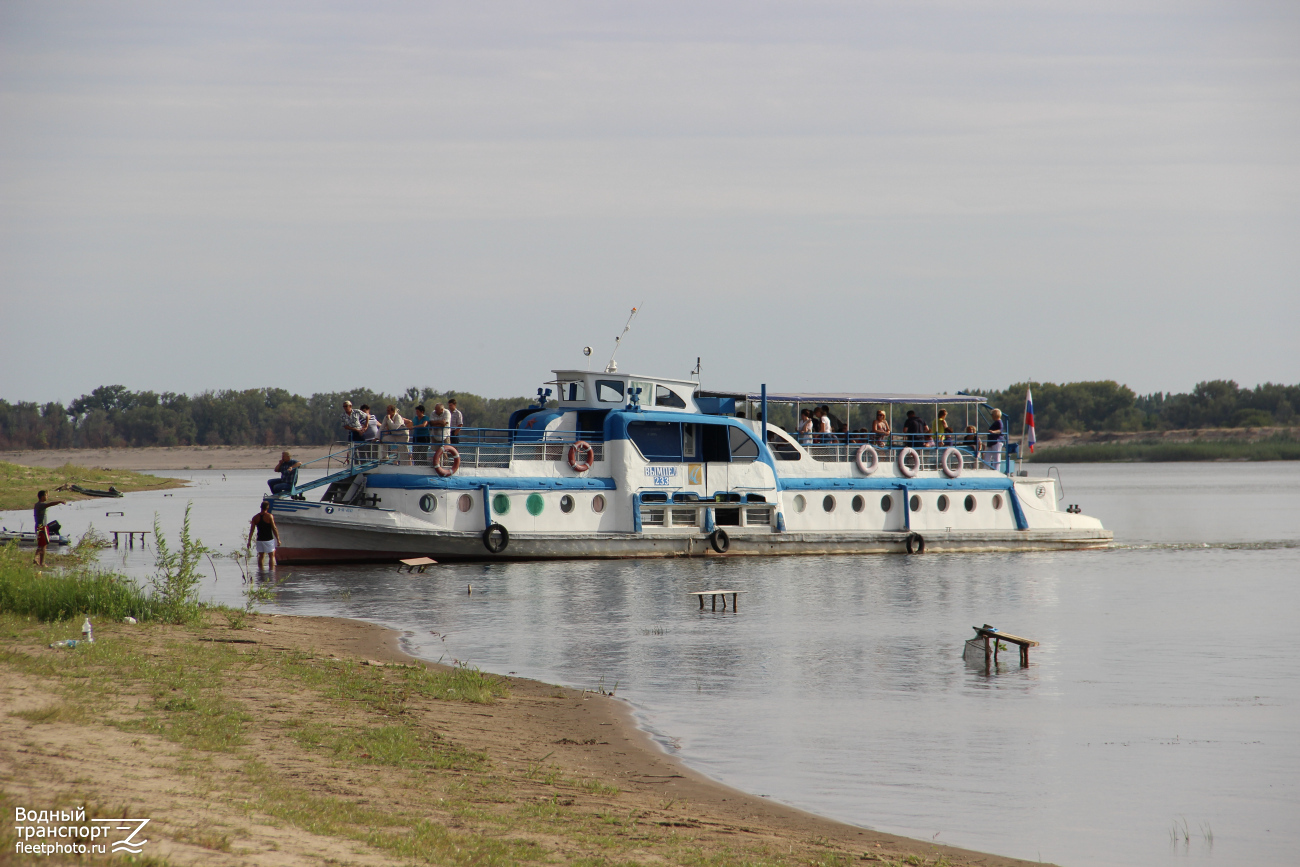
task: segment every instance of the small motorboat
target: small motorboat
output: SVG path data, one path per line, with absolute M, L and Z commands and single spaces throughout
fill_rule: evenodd
M 111 485 L 105 490 L 85 488 L 78 485 L 72 484 L 67 487 L 72 491 L 84 495 L 96 497 L 115 498 L 123 498 L 124 494 Z

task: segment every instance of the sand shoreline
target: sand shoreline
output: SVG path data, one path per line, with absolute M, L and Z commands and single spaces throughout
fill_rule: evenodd
M 270 473 L 279 460 L 282 451 L 289 450 L 296 460 L 307 461 L 328 455 L 332 449 L 322 446 L 299 447 L 285 446 L 247 447 L 242 446 L 179 446 L 171 447 L 23 450 L 0 452 L 0 461 L 35 467 L 57 468 L 69 463 L 80 466 L 119 470 L 150 471 L 214 469 L 218 470 L 265 469 Z

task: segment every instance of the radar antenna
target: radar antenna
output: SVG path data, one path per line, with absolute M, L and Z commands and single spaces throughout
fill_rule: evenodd
M 633 307 L 623 330 L 620 335 L 616 337 L 613 351 L 605 370 L 606 373 L 617 373 L 617 366 L 615 360 L 615 355 L 620 347 L 622 338 L 628 333 L 631 324 L 638 312 L 638 308 Z

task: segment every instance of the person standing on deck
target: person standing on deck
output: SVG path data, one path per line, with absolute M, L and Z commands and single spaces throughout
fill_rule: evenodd
M 798 441 L 800 445 L 807 446 L 811 444 L 812 438 L 813 424 L 814 426 L 812 411 L 808 409 L 801 409 L 799 424 L 797 429 L 798 435 Z
M 448 401 L 448 410 L 450 414 L 450 436 L 449 440 L 452 445 L 457 445 L 460 441 L 460 435 L 464 422 L 463 414 L 459 411 L 456 398 L 453 398 Z
M 440 446 L 447 443 L 449 437 L 452 417 L 451 412 L 440 403 L 436 403 L 431 417 L 432 439 L 435 445 Z
M 401 462 L 403 454 L 410 454 L 406 444 L 409 440 L 409 433 L 412 423 L 400 415 L 395 405 L 387 405 L 385 418 L 380 423 L 382 441 L 389 443 L 386 456 L 391 457 L 396 456 L 398 462 Z
M 991 413 L 991 420 L 989 424 L 985 455 L 987 465 L 993 469 L 997 469 L 1003 447 L 1003 431 L 1002 414 L 1000 409 L 993 409 Z
M 426 414 L 426 407 L 422 404 L 415 407 L 415 417 L 412 421 L 412 440 L 414 444 L 414 462 L 422 464 L 429 458 L 429 446 L 431 435 L 431 420 Z
M 342 424 L 350 442 L 356 443 L 364 441 L 364 433 L 367 421 L 366 414 L 358 410 L 354 410 L 351 401 L 344 401 L 342 408 Z
M 270 501 L 264 500 L 261 505 L 261 510 L 251 519 L 248 541 L 252 543 L 254 532 L 258 535 L 255 547 L 257 554 L 257 565 L 259 569 L 263 569 L 263 558 L 269 556 L 269 564 L 271 568 L 276 568 L 275 550 L 280 541 L 277 525 L 270 511 Z
M 934 431 L 936 444 L 941 445 L 952 445 L 952 430 L 947 423 L 947 409 L 939 409 L 937 419 Z
M 914 410 L 908 410 L 906 416 L 902 429 L 904 434 L 907 434 L 907 445 L 913 448 L 919 448 L 923 446 L 924 434 L 924 423 L 918 418 Z
M 37 496 L 37 501 L 33 508 L 36 538 L 36 553 L 33 562 L 35 566 L 45 568 L 45 555 L 49 540 L 49 533 L 46 524 L 46 511 L 50 507 L 64 504 L 68 501 L 46 501 L 46 490 L 39 490 Z

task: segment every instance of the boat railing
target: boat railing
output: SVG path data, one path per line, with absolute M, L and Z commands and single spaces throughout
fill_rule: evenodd
M 821 462 L 832 463 L 853 461 L 862 445 L 870 445 L 876 451 L 881 462 L 893 462 L 904 448 L 912 448 L 919 454 L 921 471 L 937 471 L 940 467 L 941 458 L 947 448 L 955 448 L 962 459 L 963 470 L 971 470 L 980 467 L 1010 471 L 1007 461 L 1016 451 L 1014 443 L 1007 447 L 1005 434 L 1002 439 L 1003 449 L 995 458 L 986 435 L 980 437 L 978 450 L 966 443 L 966 433 L 940 437 L 903 434 L 880 435 L 860 433 L 806 434 L 794 435 L 812 458 Z
M 378 441 L 336 443 L 330 454 L 322 459 L 340 467 L 369 465 L 378 462 L 395 466 L 432 466 L 440 447 L 446 445 L 454 448 L 462 469 L 495 468 L 509 468 L 514 461 L 567 461 L 569 448 L 581 440 L 592 447 L 591 461 L 604 461 L 603 432 L 560 431 L 524 432 L 500 429 L 466 428 L 444 439 L 419 437 L 417 431 L 408 431 L 408 438 L 385 431 Z M 444 466 L 450 457 L 444 453 Z

